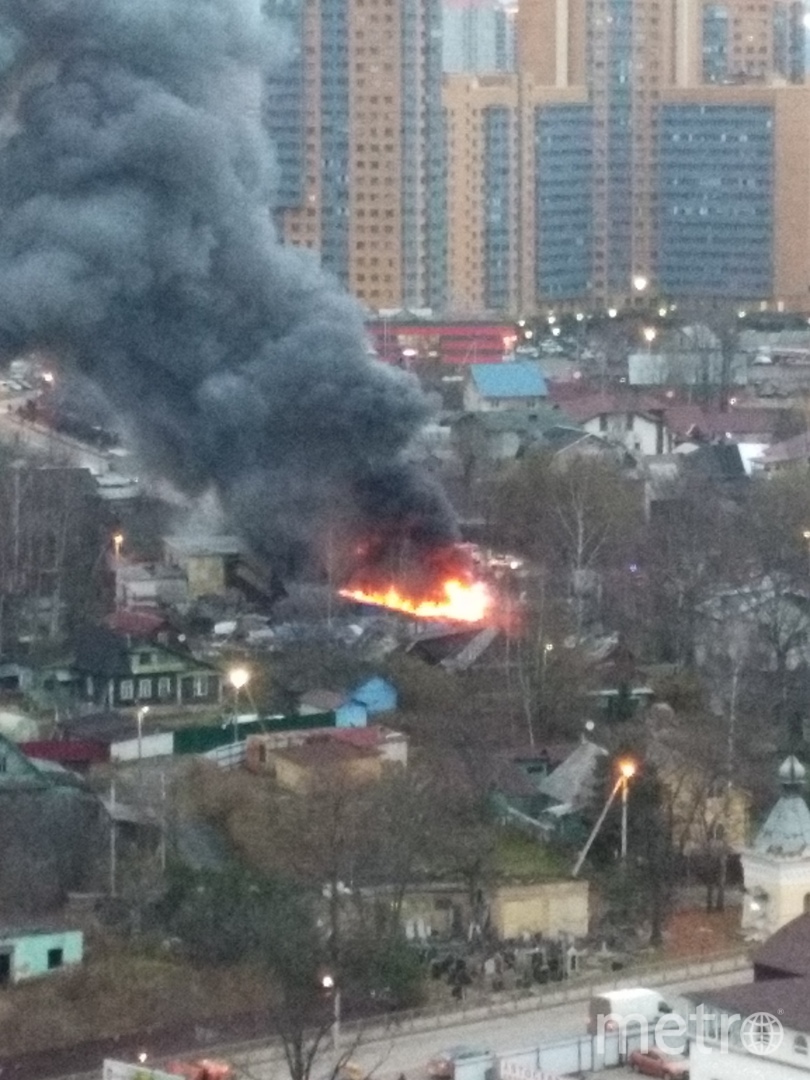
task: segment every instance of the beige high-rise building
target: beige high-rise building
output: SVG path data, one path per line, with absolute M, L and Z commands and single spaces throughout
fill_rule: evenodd
M 523 0 L 518 17 L 516 75 L 446 76 L 443 96 L 448 128 L 448 303 L 455 311 L 505 311 L 516 315 L 549 310 L 618 306 L 687 297 L 760 309 L 810 311 L 810 89 L 805 84 L 805 31 L 802 5 L 781 0 L 710 3 L 699 0 Z
M 300 38 L 300 51 L 268 81 L 267 123 L 277 149 L 281 179 L 277 220 L 285 241 L 318 251 L 323 264 L 371 309 L 442 307 L 445 284 L 443 133 L 441 106 L 441 11 L 439 0 L 274 0 L 273 13 L 291 18 Z

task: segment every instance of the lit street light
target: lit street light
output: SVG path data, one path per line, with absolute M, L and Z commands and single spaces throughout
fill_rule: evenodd
M 637 770 L 637 764 L 632 759 L 624 759 L 618 763 L 619 775 L 591 832 L 577 860 L 572 873 L 572 877 L 577 877 L 592 845 L 618 793 L 622 791 L 622 826 L 621 855 L 623 861 L 626 857 L 627 845 L 627 796 L 630 780 L 635 774 Z
M 341 1006 L 341 1001 L 340 990 L 337 986 L 335 977 L 330 974 L 325 974 L 321 980 L 322 987 L 326 990 L 332 992 L 333 1002 L 333 1021 L 331 1030 L 333 1048 L 337 1050 L 340 1034 Z
M 143 721 L 145 716 L 149 711 L 149 705 L 141 706 L 137 711 L 137 752 L 139 767 L 141 762 L 142 754 Z
M 626 858 L 627 854 L 627 810 L 629 782 L 637 771 L 635 762 L 630 759 L 626 759 L 619 762 L 620 781 L 622 796 L 621 846 L 621 858 L 623 862 Z
M 114 549 L 114 553 L 116 560 L 120 559 L 121 550 L 124 539 L 124 535 L 120 532 L 116 532 L 112 537 L 112 540 Z
M 238 712 L 240 691 L 247 687 L 250 680 L 250 672 L 247 668 L 240 666 L 229 669 L 227 676 L 228 681 L 234 692 L 232 706 L 232 717 L 234 741 L 237 741 L 238 721 Z
M 634 276 L 632 280 L 633 288 L 638 292 L 642 292 L 646 290 L 648 285 L 648 280 L 646 276 L 640 274 Z

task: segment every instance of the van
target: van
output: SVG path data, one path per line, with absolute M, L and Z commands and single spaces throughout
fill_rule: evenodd
M 629 1019 L 638 1024 L 654 1025 L 661 1016 L 672 1012 L 671 1008 L 657 991 L 644 988 L 628 988 L 620 990 L 607 991 L 590 999 L 587 1031 L 592 1035 L 619 1029 Z

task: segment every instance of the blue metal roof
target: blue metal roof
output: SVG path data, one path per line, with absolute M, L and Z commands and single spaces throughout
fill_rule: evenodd
M 484 397 L 501 398 L 543 397 L 547 396 L 547 386 L 543 375 L 537 363 L 528 361 L 508 361 L 503 363 L 489 364 L 470 364 L 471 374 L 476 390 Z

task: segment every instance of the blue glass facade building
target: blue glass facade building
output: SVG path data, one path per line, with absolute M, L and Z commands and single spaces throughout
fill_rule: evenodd
M 771 107 L 748 105 L 663 104 L 660 109 L 658 159 L 658 233 L 656 274 L 659 290 L 668 295 L 707 294 L 734 297 L 770 296 L 773 290 L 774 116 Z
M 554 301 L 585 295 L 589 287 L 592 252 L 592 212 L 593 120 L 590 105 L 561 105 L 539 106 L 535 111 L 535 167 L 536 185 L 535 208 L 535 287 L 538 295 Z

